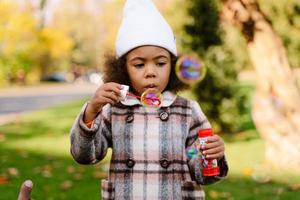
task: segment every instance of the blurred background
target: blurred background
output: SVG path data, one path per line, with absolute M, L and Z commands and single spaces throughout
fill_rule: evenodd
M 218 184 L 205 187 L 207 199 L 257 199 L 261 200 L 300 199 L 300 35 L 300 0 L 294 0 L 187 0 L 154 0 L 156 5 L 171 25 L 175 33 L 180 54 L 197 53 L 202 59 L 208 70 L 205 79 L 179 95 L 197 100 L 212 124 L 215 132 L 224 138 L 226 145 L 226 154 L 230 168 L 229 177 Z M 31 179 L 34 183 L 32 199 L 100 199 L 100 179 L 107 177 L 110 154 L 99 164 L 91 166 L 82 166 L 74 162 L 69 152 L 69 131 L 77 113 L 101 83 L 103 59 L 106 52 L 113 51 L 116 34 L 121 21 L 124 0 L 0 0 L 0 199 L 16 199 L 20 185 L 25 179 Z

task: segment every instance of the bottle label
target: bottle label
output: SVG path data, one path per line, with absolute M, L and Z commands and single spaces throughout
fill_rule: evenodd
M 202 149 L 201 152 L 201 164 L 204 177 L 205 176 L 212 176 L 217 175 L 219 174 L 219 170 L 217 160 L 215 159 L 206 159 L 205 154 L 204 156 Z M 200 147 L 205 146 L 207 142 L 207 138 L 206 137 L 204 138 L 199 138 Z

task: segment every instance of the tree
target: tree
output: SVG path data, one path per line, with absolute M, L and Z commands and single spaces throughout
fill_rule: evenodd
M 237 119 L 241 119 L 242 114 L 246 108 L 244 103 L 246 100 L 246 95 L 242 94 L 239 89 L 237 79 L 237 73 L 240 65 L 234 59 L 235 56 L 231 49 L 228 47 L 224 41 L 224 30 L 218 25 L 220 24 L 219 17 L 219 4 L 214 0 L 207 1 L 205 0 L 192 0 L 187 11 L 190 17 L 189 23 L 184 27 L 189 37 L 185 42 L 190 48 L 194 52 L 198 53 L 203 60 L 208 70 L 207 74 L 204 80 L 195 86 L 193 90 L 196 95 L 201 106 L 207 116 L 212 123 L 215 132 L 230 133 L 237 132 L 242 124 L 237 122 Z
M 300 67 L 300 58 L 299 54 L 300 48 L 300 0 L 291 0 L 287 1 L 283 0 L 279 0 L 275 1 L 271 0 L 258 0 L 261 9 L 271 23 L 273 28 L 280 37 L 287 51 L 287 55 L 289 59 L 291 67 L 294 68 Z
M 252 113 L 255 124 L 258 130 L 266 142 L 266 160 L 274 166 L 288 168 L 286 167 L 299 168 L 300 164 L 300 93 L 291 70 L 287 55 L 286 50 L 280 37 L 274 30 L 270 22 L 261 10 L 257 0 L 223 0 L 222 19 L 236 26 L 243 34 L 247 42 L 247 46 L 249 54 L 257 75 L 257 84 Z
M 4 84 L 7 82 L 20 82 L 27 83 L 28 79 L 31 79 L 30 82 L 35 82 L 39 81 L 40 77 L 46 76 L 50 72 L 61 67 L 68 59 L 72 46 L 72 41 L 64 30 L 53 26 L 47 26 L 44 22 L 44 17 L 41 10 L 41 15 L 38 19 L 35 14 L 38 13 L 30 2 L 22 4 L 6 0 L 0 2 L 0 67 L 0 83 Z M 47 1 L 43 0 L 39 9 L 43 10 L 46 2 Z
M 3 76 L 2 83 L 15 81 L 19 81 L 24 83 L 26 80 L 26 76 L 34 67 L 34 57 L 32 52 L 34 52 L 37 41 L 36 38 L 37 34 L 35 28 L 36 22 L 34 18 L 31 13 L 26 10 L 21 10 L 18 5 L 12 2 L 8 1 L 1 1 L 0 4 L 0 66 L 0 80 Z
M 39 22 L 37 27 L 38 37 L 38 41 L 36 59 L 37 64 L 39 67 L 41 75 L 40 76 L 41 79 L 45 78 L 48 74 L 54 71 L 61 70 L 65 64 L 67 69 L 69 64 L 71 51 L 73 47 L 73 40 L 63 28 L 53 25 L 45 23 L 45 9 L 47 5 L 48 1 L 46 0 L 40 0 L 38 14 L 39 12 Z

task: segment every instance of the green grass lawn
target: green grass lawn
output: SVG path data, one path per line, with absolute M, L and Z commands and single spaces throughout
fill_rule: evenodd
M 32 193 L 33 199 L 99 199 L 100 193 L 100 179 L 106 176 L 108 168 L 108 158 L 97 165 L 91 166 L 85 166 L 75 163 L 71 157 L 69 151 L 69 129 L 85 100 L 36 112 L 23 116 L 21 120 L 15 122 L 4 126 L 0 126 L 0 199 L 8 200 L 17 198 L 19 187 L 25 179 L 32 179 L 34 183 L 34 189 Z M 207 199 L 268 200 L 289 200 L 300 199 L 300 178 L 299 174 L 290 174 L 286 172 L 271 171 L 262 166 L 263 161 L 264 143 L 258 136 L 255 130 L 248 130 L 247 132 L 237 135 L 233 138 L 226 139 L 226 154 L 230 167 L 230 173 L 228 178 L 216 184 L 205 187 Z

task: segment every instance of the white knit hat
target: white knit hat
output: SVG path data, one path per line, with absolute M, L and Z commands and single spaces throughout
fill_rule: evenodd
M 159 12 L 154 5 L 151 0 L 127 0 L 124 8 L 123 19 L 117 36 L 116 43 L 116 51 L 117 57 L 120 57 L 136 47 L 147 45 L 152 45 L 162 47 L 168 50 L 173 54 L 177 56 L 176 41 L 173 32 L 171 28 L 164 18 Z

